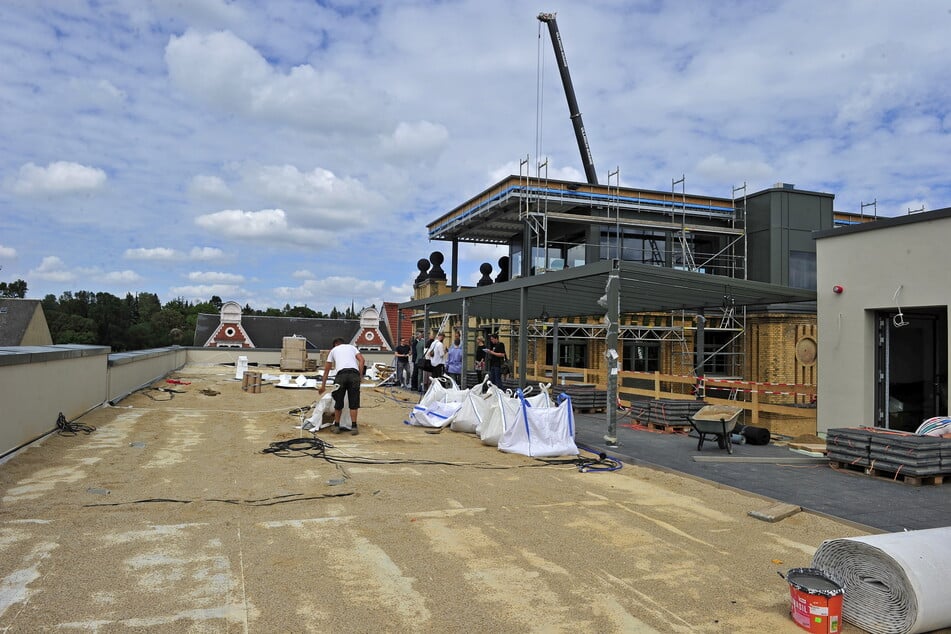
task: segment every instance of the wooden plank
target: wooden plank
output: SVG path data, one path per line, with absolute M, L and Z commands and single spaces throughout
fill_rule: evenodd
M 827 454 L 827 447 L 825 443 L 793 443 L 791 442 L 786 445 L 790 449 L 805 451 L 812 453 L 816 453 Z
M 748 512 L 748 515 L 756 519 L 772 523 L 780 521 L 801 511 L 801 507 L 790 504 L 780 503 L 764 509 Z

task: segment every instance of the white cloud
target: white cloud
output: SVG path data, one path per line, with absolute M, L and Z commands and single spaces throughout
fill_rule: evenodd
M 52 282 L 61 283 L 71 282 L 77 279 L 77 273 L 71 269 L 67 268 L 64 262 L 58 256 L 47 256 L 42 259 L 40 266 L 28 273 L 30 277 Z
M 292 273 L 292 277 L 298 279 L 313 279 L 315 276 L 311 271 L 307 270 L 297 270 Z
M 172 248 L 166 247 L 140 248 L 125 249 L 123 257 L 127 259 L 161 261 L 180 261 L 184 260 L 203 261 L 208 261 L 221 259 L 225 256 L 222 250 L 214 247 L 193 247 L 187 254 Z
M 246 301 L 277 302 L 274 287 L 327 276 L 384 281 L 380 296 L 406 298 L 418 258 L 449 246 L 429 244 L 425 225 L 519 169 L 520 159 L 549 158 L 548 178 L 583 182 L 585 178 L 549 41 L 543 39 L 544 66 L 537 68 L 538 23 L 530 7 L 500 0 L 459 0 L 451 3 L 239 2 L 224 0 L 112 2 L 108 11 L 97 11 L 87 2 L 17 2 L 13 10 L 0 1 L 0 58 L 17 61 L 4 67 L 4 150 L 0 167 L 0 238 L 16 255 L 36 296 L 92 285 L 120 259 L 166 299 L 191 270 L 242 273 Z M 741 21 L 735 3 L 616 3 L 613 13 L 594 3 L 566 3 L 558 17 L 600 182 L 617 166 L 624 186 L 669 192 L 672 180 L 685 174 L 688 193 L 728 197 L 733 186 L 747 180 L 750 193 L 780 181 L 835 194 L 836 210 L 858 211 L 860 202 L 877 200 L 879 215 L 901 214 L 926 202 L 929 209 L 951 205 L 951 189 L 945 168 L 951 124 L 951 85 L 946 80 L 948 7 L 934 0 L 913 3 L 803 0 L 745 4 Z M 74 277 L 67 284 L 26 275 L 45 253 L 60 255 L 70 266 L 40 272 L 49 277 Z M 499 257 L 460 246 L 459 273 L 466 280 L 478 274 L 478 263 Z M 349 306 L 349 292 L 331 302 Z M 14 267 L 0 256 L 8 277 Z M 313 276 L 291 276 L 305 267 Z M 366 291 L 360 305 L 378 293 Z
M 38 166 L 31 162 L 27 163 L 21 167 L 13 185 L 14 193 L 25 195 L 67 194 L 74 193 L 91 192 L 101 189 L 105 183 L 107 178 L 106 173 L 101 169 L 85 166 L 74 162 L 58 161 L 51 163 L 45 167 Z
M 201 199 L 224 200 L 230 200 L 232 197 L 232 192 L 224 180 L 217 176 L 203 175 L 195 175 L 189 183 L 188 191 L 189 195 L 195 198 Z
M 713 154 L 702 158 L 696 165 L 696 173 L 706 179 L 738 184 L 747 179 L 752 180 L 768 179 L 771 174 L 776 174 L 776 170 L 764 162 L 752 159 L 742 159 L 730 160 L 718 154 Z
M 67 81 L 71 99 L 73 99 L 77 106 L 90 108 L 113 109 L 124 104 L 127 99 L 127 93 L 115 86 L 111 81 L 104 79 L 99 79 L 74 77 Z
M 122 271 L 116 271 L 103 274 L 98 277 L 101 282 L 112 284 L 130 284 L 140 282 L 143 278 L 135 272 L 130 270 L 126 270 Z
M 379 100 L 362 89 L 367 84 L 346 79 L 333 71 L 319 70 L 310 65 L 299 65 L 285 73 L 274 67 L 253 47 L 230 31 L 220 31 L 209 33 L 189 30 L 180 36 L 172 36 L 166 48 L 165 59 L 172 83 L 192 98 L 221 110 L 253 118 L 332 133 L 379 128 L 370 105 Z
M 224 257 L 224 253 L 221 249 L 213 247 L 193 247 L 188 254 L 190 260 L 207 261 L 221 259 Z
M 206 284 L 226 284 L 230 285 L 239 284 L 245 281 L 245 277 L 241 275 L 219 272 L 190 272 L 187 276 L 189 281 Z
M 534 162 L 530 164 L 528 170 L 515 161 L 510 161 L 487 171 L 486 186 L 491 185 L 511 175 L 526 174 L 534 178 L 585 182 L 586 178 L 583 172 L 571 166 L 565 166 L 557 167 L 549 161 L 550 165 L 540 167 Z
M 206 301 L 211 297 L 216 295 L 220 297 L 233 299 L 238 298 L 245 298 L 249 296 L 249 292 L 239 286 L 231 284 L 209 284 L 205 285 L 197 285 L 175 286 L 168 290 L 176 297 L 180 296 L 189 301 Z
M 446 146 L 449 139 L 449 133 L 444 125 L 427 121 L 419 121 L 414 123 L 400 122 L 392 133 L 387 136 L 381 136 L 381 144 L 384 154 L 390 157 L 403 158 L 414 158 L 420 161 L 426 161 L 434 159 Z
M 286 213 L 281 209 L 268 209 L 259 211 L 225 210 L 197 217 L 194 222 L 202 228 L 227 237 L 240 240 L 271 243 L 276 246 L 291 244 L 303 247 L 315 247 L 330 244 L 334 236 L 333 232 L 309 229 L 294 228 L 289 225 Z
M 163 247 L 157 247 L 153 248 L 135 248 L 127 249 L 124 253 L 124 258 L 136 260 L 146 260 L 167 261 L 179 259 L 181 255 L 175 249 Z
M 242 8 L 235 3 L 224 0 L 190 0 L 186 3 L 175 0 L 152 0 L 151 6 L 158 15 L 183 21 L 190 24 L 206 27 L 212 27 L 224 24 L 237 24 L 246 18 L 246 14 Z
M 328 229 L 347 227 L 355 228 L 366 225 L 372 213 L 381 210 L 386 200 L 380 195 L 367 189 L 360 181 L 352 178 L 341 178 L 328 169 L 316 168 L 308 172 L 303 172 L 293 165 L 271 166 L 247 168 L 244 181 L 258 196 L 292 211 L 286 212 L 306 227 Z
M 322 310 L 328 311 L 335 306 L 341 309 L 348 307 L 353 303 L 358 309 L 373 304 L 380 308 L 383 301 L 391 301 L 386 285 L 382 280 L 369 280 L 348 276 L 329 276 L 324 278 L 304 281 L 299 287 L 276 287 L 273 292 L 277 298 L 285 302 L 297 305 L 304 304 L 321 307 Z
M 3 245 L 0 245 L 0 258 L 12 259 L 17 257 L 17 253 L 16 249 L 11 247 L 7 247 Z

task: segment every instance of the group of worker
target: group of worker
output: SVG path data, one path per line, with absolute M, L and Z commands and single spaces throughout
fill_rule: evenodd
M 395 349 L 395 360 L 397 380 L 400 387 L 424 393 L 432 379 L 448 375 L 458 384 L 461 383 L 464 353 L 459 334 L 455 333 L 452 343 L 447 347 L 445 343 L 445 333 L 439 332 L 434 338 L 424 339 L 422 331 L 417 331 L 414 337 L 410 340 L 403 338 Z M 502 369 L 506 356 L 505 347 L 495 332 L 489 335 L 489 344 L 480 336 L 476 338 L 475 368 L 480 383 L 487 370 L 491 383 L 502 387 Z
M 424 340 L 422 331 L 418 331 L 411 342 L 403 337 L 395 350 L 397 377 L 401 388 L 422 392 L 428 389 L 429 381 L 448 375 L 459 385 L 463 366 L 463 351 L 458 333 L 454 336 L 452 344 L 447 347 L 444 342 L 445 334 L 441 332 L 429 340 Z M 340 338 L 336 338 L 327 356 L 322 378 L 318 391 L 322 395 L 326 390 L 326 383 L 331 370 L 335 370 L 335 382 L 339 387 L 333 391 L 334 405 L 334 422 L 332 433 L 339 433 L 346 431 L 339 426 L 346 397 L 352 423 L 348 433 L 356 436 L 359 432 L 357 422 L 358 411 L 360 407 L 360 388 L 366 365 L 366 361 L 359 349 Z M 506 350 L 497 333 L 491 333 L 488 346 L 480 335 L 476 340 L 475 368 L 480 383 L 487 370 L 490 382 L 501 388 L 503 369 L 506 359 Z

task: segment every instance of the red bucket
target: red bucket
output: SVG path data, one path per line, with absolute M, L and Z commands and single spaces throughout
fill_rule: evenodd
M 814 634 L 836 634 L 840 631 L 843 596 L 844 590 L 841 585 L 830 579 L 821 570 L 809 568 L 790 569 L 785 577 L 790 586 L 791 600 L 790 613 L 795 623 L 804 629 Z

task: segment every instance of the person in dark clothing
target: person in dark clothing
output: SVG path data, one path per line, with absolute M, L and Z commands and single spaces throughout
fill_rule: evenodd
M 418 349 L 418 343 L 422 338 L 422 332 L 418 330 L 410 343 L 411 351 L 411 359 L 412 363 L 411 374 L 411 388 L 415 391 L 419 391 L 419 377 L 418 362 L 421 357 L 420 357 Z
M 398 385 L 402 388 L 410 388 L 409 369 L 411 350 L 407 339 L 403 338 L 395 349 L 396 371 Z
M 489 338 L 489 345 L 485 350 L 489 376 L 492 383 L 502 389 L 502 366 L 506 356 L 505 344 L 500 341 L 497 333 L 492 333 Z
M 484 338 L 481 335 L 476 338 L 475 365 L 475 369 L 477 373 L 477 383 L 481 383 L 485 375 L 486 369 L 485 365 L 486 357 L 485 349 L 486 347 Z

